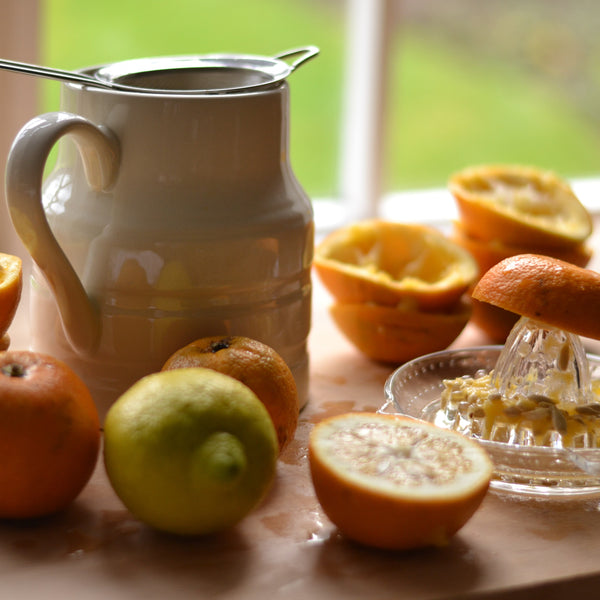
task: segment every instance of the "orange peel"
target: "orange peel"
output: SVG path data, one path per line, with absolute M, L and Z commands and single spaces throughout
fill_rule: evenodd
M 571 264 L 551 257 L 533 254 L 525 254 L 510 257 L 498 263 L 483 275 L 472 291 L 472 298 L 578 335 L 600 340 L 600 273 Z
M 455 221 L 451 239 L 471 253 L 477 262 L 481 273 L 484 273 L 497 263 L 511 256 L 522 254 L 532 253 L 550 256 L 585 268 L 591 259 L 593 254 L 592 248 L 584 242 L 568 247 L 530 247 L 523 243 L 517 246 L 505 244 L 498 240 L 484 241 L 475 237 L 470 236 L 460 222 Z
M 521 246 L 525 242 L 528 246 L 545 247 L 564 247 L 576 245 L 587 239 L 592 231 L 592 221 L 589 213 L 566 182 L 554 173 L 533 167 L 506 165 L 471 167 L 453 175 L 449 180 L 448 186 L 456 201 L 462 223 L 466 231 L 473 237 L 488 241 L 496 239 L 507 245 Z
M 470 254 L 434 228 L 422 225 L 397 223 L 374 219 L 355 223 L 339 229 L 327 236 L 316 248 L 313 263 L 315 269 L 323 284 L 338 302 L 356 304 L 370 302 L 381 305 L 430 310 L 451 305 L 457 301 L 478 276 L 478 266 Z
M 471 303 L 465 297 L 447 312 L 427 312 L 383 306 L 368 303 L 359 304 L 335 303 L 330 308 L 330 313 L 335 323 L 347 339 L 361 352 L 372 360 L 387 363 L 400 364 L 427 353 L 443 350 L 453 343 L 466 326 L 471 315 Z

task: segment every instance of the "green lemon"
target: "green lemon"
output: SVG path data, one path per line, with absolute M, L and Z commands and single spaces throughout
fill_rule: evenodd
M 140 520 L 157 529 L 183 535 L 197 535 L 220 531 L 237 523 L 255 507 L 266 494 L 275 475 L 278 446 L 276 433 L 266 408 L 249 388 L 232 377 L 204 368 L 185 368 L 152 374 L 138 381 L 118 399 L 108 412 L 104 426 L 104 462 L 112 487 L 129 510 Z

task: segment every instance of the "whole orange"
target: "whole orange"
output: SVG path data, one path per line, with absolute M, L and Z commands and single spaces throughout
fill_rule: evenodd
M 248 386 L 265 406 L 273 422 L 277 434 L 280 452 L 293 439 L 297 425 L 299 414 L 299 400 L 295 380 L 291 371 L 281 356 L 271 347 L 254 339 L 242 336 L 214 336 L 199 339 L 176 351 L 163 365 L 162 370 L 192 367 L 202 367 L 215 370 L 234 378 Z
M 100 445 L 100 425 L 97 410 L 86 386 L 67 365 L 49 356 L 29 351 L 6 351 L 0 353 L 0 483 L 0 518 L 28 518 L 44 516 L 64 508 L 75 499 L 90 478 L 96 464 Z

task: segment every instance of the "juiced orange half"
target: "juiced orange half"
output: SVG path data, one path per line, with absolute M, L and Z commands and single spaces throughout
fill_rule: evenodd
M 531 254 L 512 256 L 500 262 L 484 274 L 473 290 L 472 295 L 475 299 L 572 333 L 600 340 L 600 273 L 573 265 L 550 257 Z
M 504 244 L 498 240 L 486 241 L 470 236 L 460 222 L 455 222 L 451 238 L 458 244 L 470 252 L 477 262 L 482 274 L 502 260 L 511 256 L 534 252 L 538 254 L 550 256 L 585 268 L 591 259 L 593 252 L 590 246 L 583 242 L 567 247 L 530 247 L 525 243 L 518 246 Z
M 387 363 L 400 364 L 425 354 L 445 349 L 458 337 L 467 324 L 471 315 L 471 304 L 466 298 L 445 312 L 429 312 L 376 305 L 368 303 L 358 304 L 336 303 L 330 307 L 330 312 L 339 329 L 351 343 L 370 359 Z
M 468 168 L 452 176 L 449 181 L 449 188 L 456 200 L 462 224 L 469 235 L 486 241 L 497 240 L 503 244 L 516 246 L 561 247 L 573 246 L 586 240 L 592 232 L 591 217 L 569 185 L 554 173 L 533 167 L 492 165 Z
M 458 301 L 463 294 L 478 276 L 478 265 L 469 253 L 437 230 L 423 225 L 398 223 L 374 219 L 355 223 L 337 230 L 324 239 L 316 248 L 313 264 L 322 282 L 338 302 L 356 304 L 369 302 L 381 305 L 430 310 L 448 306 Z

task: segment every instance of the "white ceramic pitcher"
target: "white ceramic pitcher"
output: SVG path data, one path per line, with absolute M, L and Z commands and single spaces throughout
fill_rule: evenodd
M 12 223 L 34 260 L 30 294 L 32 349 L 49 353 L 71 365 L 88 384 L 102 414 L 125 389 L 141 376 L 159 369 L 170 353 L 201 336 L 226 334 L 250 336 L 271 345 L 282 355 L 295 375 L 302 404 L 308 399 L 307 338 L 310 326 L 311 296 L 310 268 L 313 246 L 313 220 L 311 204 L 291 170 L 288 148 L 289 106 L 287 76 L 291 69 L 286 60 L 238 55 L 145 59 L 86 70 L 89 74 L 117 80 L 131 87 L 131 91 L 99 89 L 77 84 L 63 84 L 61 110 L 34 118 L 19 133 L 8 156 L 6 192 Z M 42 186 L 42 175 L 47 156 L 59 140 L 57 164 Z

